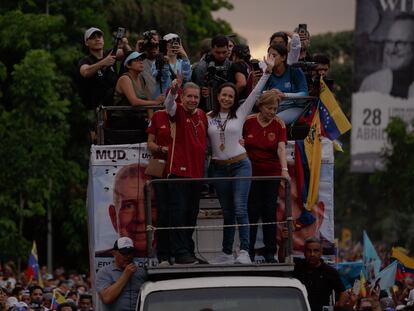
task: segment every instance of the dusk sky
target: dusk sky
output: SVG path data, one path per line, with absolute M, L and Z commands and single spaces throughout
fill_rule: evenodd
M 234 5 L 234 9 L 230 11 L 226 10 L 222 10 L 214 14 L 215 17 L 219 17 L 226 20 L 231 24 L 234 31 L 246 38 L 251 49 L 251 54 L 257 58 L 262 57 L 267 47 L 269 37 L 273 32 L 281 30 L 292 30 L 300 23 L 307 23 L 309 31 L 311 35 L 316 34 L 346 30 L 353 30 L 355 21 L 355 12 L 356 0 L 255 0 L 228 0 Z

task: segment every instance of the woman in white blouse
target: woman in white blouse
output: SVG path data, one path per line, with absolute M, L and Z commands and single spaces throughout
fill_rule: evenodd
M 252 175 L 251 164 L 245 149 L 240 143 L 242 136 L 243 125 L 269 77 L 274 63 L 273 57 L 269 56 L 265 61 L 267 65 L 266 71 L 244 103 L 240 107 L 238 99 L 236 86 L 232 83 L 225 83 L 219 87 L 217 93 L 218 103 L 217 107 L 207 115 L 208 119 L 208 134 L 212 149 L 212 158 L 210 168 L 210 177 L 244 177 Z M 247 264 L 251 263 L 249 255 L 249 234 L 247 204 L 251 180 L 236 180 L 232 181 L 215 182 L 215 186 L 218 198 L 223 211 L 224 225 L 239 225 L 240 252 L 235 260 L 233 253 L 233 246 L 235 231 L 235 227 L 225 227 L 223 233 L 222 254 L 211 263 L 221 264 L 236 263 Z

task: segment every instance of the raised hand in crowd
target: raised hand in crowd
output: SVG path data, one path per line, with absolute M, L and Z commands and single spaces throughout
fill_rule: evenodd
M 174 50 L 175 50 L 177 55 L 181 56 L 183 58 L 188 58 L 188 56 L 185 50 L 182 45 L 183 44 L 180 44 L 175 47 L 174 46 Z
M 275 56 L 271 54 L 269 54 L 265 57 L 263 57 L 263 61 L 265 62 L 266 66 L 265 72 L 268 73 L 272 73 L 275 62 Z
M 171 86 L 170 90 L 173 95 L 177 94 L 179 88 L 181 87 L 182 83 L 182 78 L 179 76 L 171 82 Z

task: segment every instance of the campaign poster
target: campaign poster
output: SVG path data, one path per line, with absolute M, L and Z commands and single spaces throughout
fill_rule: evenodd
M 406 123 L 412 122 L 414 115 L 414 1 L 400 0 L 358 0 L 355 33 L 355 60 L 352 103 L 351 165 L 351 172 L 371 172 L 384 169 L 384 151 L 390 147 L 385 130 L 392 118 L 397 117 L 402 118 Z
M 145 183 L 148 179 L 144 172 L 151 154 L 147 151 L 146 143 L 128 145 L 95 145 L 91 147 L 88 198 L 89 230 L 90 248 L 92 267 L 95 271 L 112 261 L 111 251 L 116 240 L 120 237 L 126 236 L 131 238 L 134 243 L 136 258 L 143 258 L 147 257 L 146 251 L 147 247 L 145 225 L 145 211 L 144 188 Z
M 320 177 L 318 203 L 311 207 L 311 213 L 315 218 L 315 222 L 308 226 L 302 228 L 293 232 L 293 250 L 295 255 L 299 255 L 303 254 L 304 242 L 307 238 L 314 237 L 318 237 L 322 241 L 323 247 L 328 253 L 332 253 L 334 246 L 334 154 L 332 142 L 326 138 L 322 138 L 322 156 Z M 289 141 L 286 147 L 289 172 L 291 179 L 291 199 L 292 215 L 294 220 L 298 218 L 302 214 L 303 207 L 298 205 L 297 201 L 298 195 L 296 184 L 294 157 L 294 142 Z M 284 190 L 282 186 L 279 192 L 278 221 L 284 221 Z M 279 244 L 282 231 L 283 225 L 279 225 L 278 236 Z

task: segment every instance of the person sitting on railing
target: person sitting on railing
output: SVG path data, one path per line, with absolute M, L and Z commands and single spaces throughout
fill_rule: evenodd
M 286 136 L 286 128 L 284 122 L 275 115 L 281 99 L 276 90 L 272 90 L 264 93 L 258 100 L 256 104 L 260 112 L 249 116 L 244 125 L 243 132 L 243 136 L 247 153 L 252 164 L 252 176 L 281 176 L 289 178 L 285 147 L 287 141 Z M 278 196 L 279 180 L 263 180 L 265 181 L 254 180 L 251 185 L 248 204 L 249 224 L 257 223 L 261 217 L 263 223 L 271 223 L 276 221 L 276 204 Z M 264 256 L 266 263 L 275 263 L 276 243 L 276 224 L 270 224 L 268 225 L 263 225 Z M 249 251 L 251 259 L 254 260 L 255 254 L 255 245 L 257 233 L 257 226 L 250 226 L 250 246 Z
M 266 90 L 276 89 L 278 95 L 283 98 L 283 97 L 308 96 L 308 89 L 306 79 L 303 71 L 299 68 L 294 68 L 287 64 L 287 56 L 288 52 L 285 46 L 279 45 L 272 45 L 268 49 L 268 54 L 274 56 L 275 61 L 272 73 L 264 88 Z M 281 119 L 288 125 L 298 118 L 306 105 L 306 102 L 300 102 L 292 100 L 283 101 L 282 99 L 277 115 Z
M 267 68 L 261 79 L 242 105 L 238 102 L 237 89 L 233 83 L 227 82 L 218 87 L 217 104 L 208 115 L 208 134 L 210 139 L 212 151 L 212 158 L 210 169 L 211 177 L 250 177 L 252 173 L 251 164 L 245 149 L 240 142 L 244 122 L 251 111 L 262 89 L 269 78 L 273 65 L 273 55 L 269 55 L 266 60 Z M 233 256 L 233 247 L 235 231 L 235 227 L 225 227 L 223 231 L 222 253 L 210 263 L 217 264 L 228 264 L 233 263 L 250 264 L 249 249 L 249 236 L 247 204 L 250 185 L 250 180 L 237 180 L 233 181 L 222 181 L 214 183 L 219 201 L 223 211 L 224 226 L 239 224 L 240 252 L 235 260 Z
M 116 84 L 114 96 L 114 105 L 119 106 L 137 106 L 158 105 L 162 104 L 165 98 L 165 95 L 160 95 L 154 100 L 149 99 L 150 95 L 146 87 L 146 83 L 142 75 L 140 75 L 144 68 L 143 61 L 146 57 L 146 53 L 139 53 L 135 51 L 127 53 L 123 64 L 125 72 L 121 75 Z M 128 113 L 130 116 L 130 111 L 122 114 L 120 111 L 115 114 L 118 116 L 122 115 L 128 119 Z M 147 112 L 150 119 L 152 116 L 152 110 L 148 109 Z

